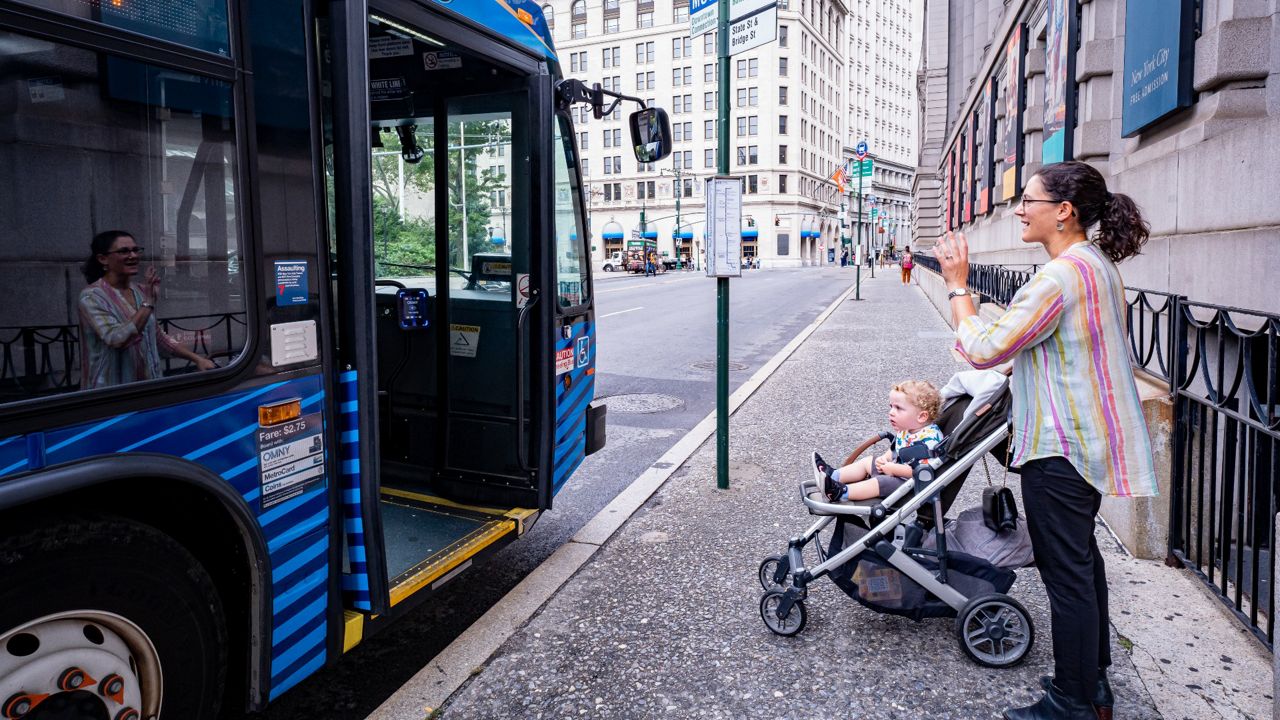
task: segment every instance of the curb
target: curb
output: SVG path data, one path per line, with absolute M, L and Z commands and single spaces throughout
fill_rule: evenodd
M 419 720 L 441 706 L 472 677 L 480 672 L 487 661 L 519 628 L 523 626 L 684 463 L 705 442 L 715 434 L 717 413 L 713 410 L 589 521 L 564 545 L 559 548 L 375 710 L 365 720 Z M 729 398 L 730 417 L 855 291 L 851 284 L 847 289 L 735 391 Z

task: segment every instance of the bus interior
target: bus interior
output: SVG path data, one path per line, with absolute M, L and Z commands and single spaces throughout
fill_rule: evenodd
M 439 585 L 467 567 L 472 559 L 521 535 L 549 503 L 536 470 L 540 453 L 532 416 L 539 404 L 530 399 L 535 379 L 530 358 L 536 344 L 527 315 L 516 301 L 517 279 L 538 272 L 531 206 L 540 190 L 532 184 L 535 129 L 546 126 L 532 121 L 531 84 L 546 79 L 485 56 L 484 48 L 462 43 L 376 10 L 369 18 L 369 100 L 373 263 L 376 279 L 372 308 L 335 293 L 339 324 L 347 317 L 342 310 L 374 313 L 377 378 L 377 487 L 389 602 L 392 607 L 422 589 Z

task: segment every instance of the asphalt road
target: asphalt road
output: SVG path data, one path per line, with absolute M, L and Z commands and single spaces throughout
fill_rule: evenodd
M 304 720 L 365 717 L 562 544 L 715 407 L 716 315 L 716 282 L 697 272 L 671 272 L 655 277 L 613 274 L 598 274 L 595 286 L 598 331 L 597 397 L 611 398 L 606 448 L 587 459 L 555 500 L 555 505 L 526 536 L 448 584 L 411 613 L 348 653 L 335 666 L 321 671 L 288 692 L 264 714 L 248 716 L 257 720 Z M 826 268 L 747 270 L 741 278 L 730 280 L 730 391 L 736 388 L 811 321 L 854 281 L 852 269 Z

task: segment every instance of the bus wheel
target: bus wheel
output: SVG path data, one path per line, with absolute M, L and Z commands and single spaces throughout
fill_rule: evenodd
M 0 623 L 0 717 L 33 720 L 62 717 L 147 720 L 158 716 L 204 720 L 216 719 L 222 698 L 226 661 L 226 632 L 219 597 L 205 569 L 183 547 L 153 528 L 119 518 L 83 518 L 13 535 L 0 541 L 0 607 L 6 609 Z

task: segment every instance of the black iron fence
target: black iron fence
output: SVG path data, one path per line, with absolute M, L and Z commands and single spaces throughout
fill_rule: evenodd
M 1167 562 L 1189 569 L 1209 585 L 1244 625 L 1271 649 L 1274 641 L 1272 560 L 1280 476 L 1280 316 L 1190 301 L 1181 296 L 1138 288 L 1126 288 L 1126 320 L 1130 357 L 1135 366 L 1169 383 L 1174 410 L 1173 453 Z M 970 265 L 969 288 L 985 300 L 1006 306 L 1016 292 L 1035 273 L 1002 266 Z M 940 273 L 936 257 L 916 255 L 916 263 Z
M 1269 648 L 1273 646 L 1275 602 L 1272 573 L 1280 461 L 1280 316 L 1189 301 L 1179 297 L 1174 300 L 1174 444 L 1169 542 L 1170 562 L 1180 564 L 1200 576 L 1235 614 Z
M 14 400 L 73 391 L 80 387 L 80 329 L 78 325 L 0 326 L 0 400 Z M 165 318 L 159 320 L 160 329 L 184 347 L 217 361 L 232 358 L 245 346 L 246 330 L 245 314 L 240 312 Z M 167 358 L 163 359 L 165 375 L 172 375 L 190 371 L 194 366 L 184 358 Z

